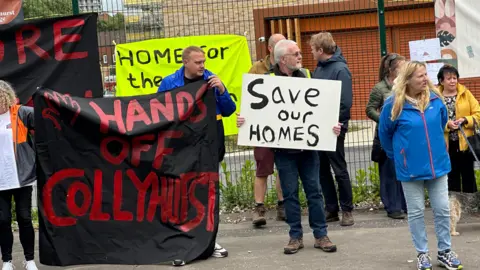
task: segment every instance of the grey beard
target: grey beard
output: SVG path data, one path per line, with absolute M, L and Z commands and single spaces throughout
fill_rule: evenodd
M 294 66 L 288 65 L 286 65 L 287 68 L 293 72 L 299 70 L 300 68 L 295 65 Z

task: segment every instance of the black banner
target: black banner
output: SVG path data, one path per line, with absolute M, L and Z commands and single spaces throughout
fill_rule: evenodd
M 31 20 L 16 24 L 12 27 L 0 31 L 0 78 L 14 85 L 21 104 L 27 104 L 38 87 L 45 87 L 62 93 L 80 97 L 103 97 L 101 73 L 98 60 L 99 58 L 96 28 L 97 14 L 93 13 L 57 18 Z
M 36 134 L 40 228 L 40 262 L 47 265 L 62 266 L 84 264 L 155 264 L 180 259 L 188 262 L 197 259 L 214 239 L 218 228 L 218 147 L 215 96 L 205 82 L 201 81 L 164 93 L 134 97 L 90 99 L 66 96 L 49 90 L 39 90 L 34 97 Z

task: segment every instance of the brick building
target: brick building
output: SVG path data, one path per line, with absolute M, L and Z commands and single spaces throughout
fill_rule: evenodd
M 166 37 L 214 34 L 230 34 L 245 35 L 248 41 L 252 59 L 260 59 L 267 54 L 266 44 L 261 38 L 267 39 L 273 32 L 281 32 L 290 39 L 296 40 L 301 46 L 306 67 L 313 70 L 316 64 L 313 60 L 308 42 L 311 35 L 323 31 L 330 31 L 341 48 L 353 74 L 354 103 L 352 110 L 352 119 L 366 119 L 365 108 L 370 91 L 378 79 L 378 66 L 381 58 L 378 24 L 377 1 L 369 0 L 335 0 L 313 1 L 309 0 L 265 1 L 245 0 L 235 1 L 211 0 L 207 1 L 193 0 L 165 0 L 164 5 L 164 32 Z M 434 2 L 430 0 L 385 0 L 385 9 L 387 48 L 388 52 L 395 52 L 409 58 L 409 41 L 432 38 L 436 37 L 434 9 Z M 480 78 L 460 80 L 476 95 L 480 98 Z
M 235 1 L 215 0 L 164 0 L 163 3 L 164 29 L 163 29 L 165 37 L 173 37 L 195 35 L 230 34 L 245 35 L 248 41 L 252 59 L 256 59 L 255 40 L 254 10 L 265 8 L 288 6 L 292 8 L 312 2 L 312 0 L 279 0 L 275 1 L 259 0 L 239 0 Z M 316 0 L 317 3 L 332 2 L 332 0 Z M 343 0 L 333 0 L 338 3 Z

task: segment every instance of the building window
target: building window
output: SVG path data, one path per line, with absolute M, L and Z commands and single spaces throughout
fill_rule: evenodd
M 108 63 L 108 60 L 107 55 L 103 55 L 103 63 L 106 64 Z
M 115 54 L 112 54 L 112 59 L 113 63 L 116 63 L 116 58 Z

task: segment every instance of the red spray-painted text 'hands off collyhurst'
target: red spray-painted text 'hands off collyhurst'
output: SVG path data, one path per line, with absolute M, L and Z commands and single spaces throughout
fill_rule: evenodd
M 215 209 L 217 194 L 218 172 L 185 172 L 176 177 L 163 175 L 162 168 L 165 157 L 174 152 L 172 140 L 181 140 L 185 135 L 183 131 L 171 129 L 162 130 L 152 129 L 150 133 L 133 136 L 112 135 L 104 136 L 117 127 L 120 134 L 133 130 L 136 123 L 147 126 L 163 121 L 176 121 L 196 123 L 206 119 L 207 108 L 201 99 L 207 88 L 203 86 L 195 94 L 187 91 L 166 92 L 161 100 L 156 98 L 140 101 L 131 98 L 126 108 L 122 108 L 122 100 L 113 100 L 113 115 L 107 115 L 104 111 L 109 110 L 92 100 L 88 102 L 89 107 L 85 109 L 97 112 L 99 127 L 98 133 L 103 135 L 99 141 L 99 154 L 106 161 L 117 168 L 108 172 L 94 168 L 64 168 L 51 175 L 43 187 L 42 200 L 46 218 L 52 225 L 61 227 L 77 225 L 78 218 L 87 216 L 90 221 L 152 222 L 160 209 L 158 216 L 162 223 L 175 224 L 181 231 L 188 232 L 206 221 L 206 230 L 210 232 L 214 230 L 215 222 Z M 55 93 L 45 92 L 44 97 L 48 108 L 42 112 L 43 118 L 49 119 L 50 109 L 67 106 L 78 109 L 71 122 L 74 122 L 81 109 L 77 101 L 68 96 Z M 59 199 L 67 202 L 65 206 L 70 215 L 58 216 L 54 208 L 54 201 Z M 145 176 L 139 166 L 145 164 L 145 160 L 151 160 L 151 166 L 147 165 L 152 171 Z M 60 186 L 67 191 L 65 195 L 61 195 L 53 190 Z M 129 164 L 128 170 L 117 167 L 122 164 Z M 112 210 L 105 212 L 104 205 L 109 205 Z M 65 196 L 65 199 L 59 198 L 54 199 L 53 196 Z M 113 181 L 106 181 L 107 173 L 110 180 L 113 175 Z M 108 126 L 111 120 L 117 126 Z M 106 190 L 113 190 L 108 196 Z M 188 213 L 197 213 L 193 217 Z M 188 211 L 193 207 L 195 212 Z M 123 189 L 128 185 L 128 190 Z

